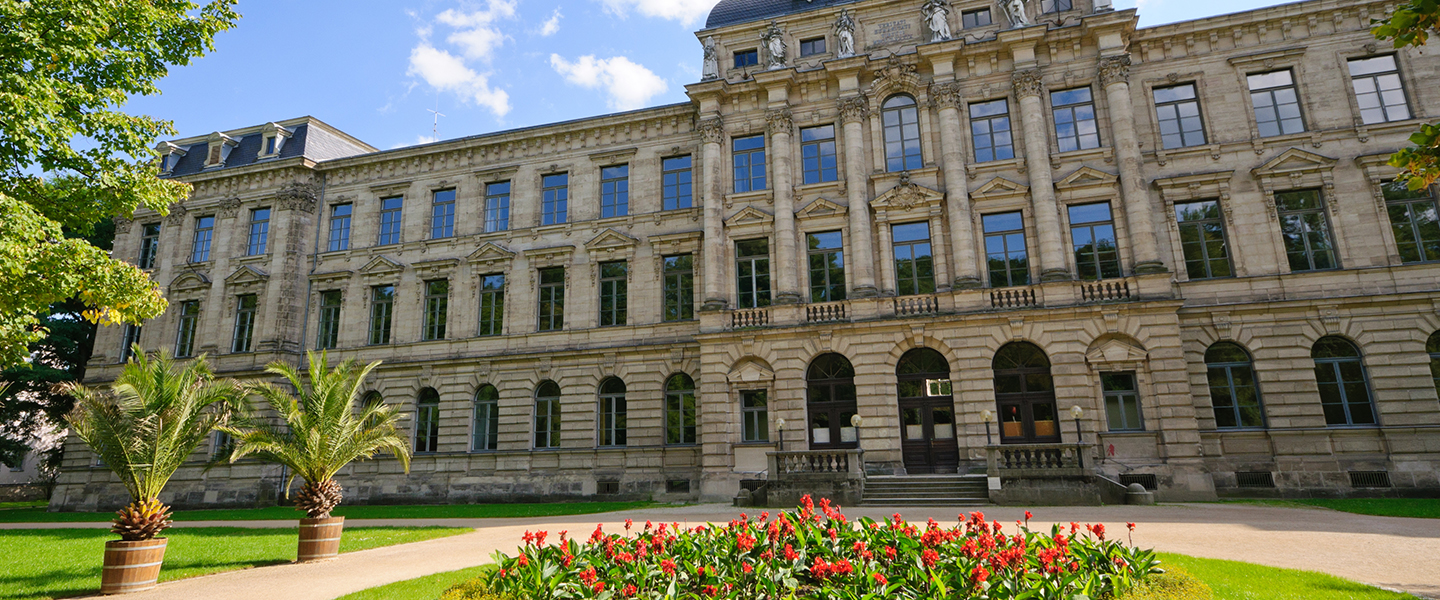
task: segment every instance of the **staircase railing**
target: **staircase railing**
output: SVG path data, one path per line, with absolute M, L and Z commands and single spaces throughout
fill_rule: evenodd
M 769 479 L 780 480 L 795 478 L 813 478 L 818 477 L 842 479 L 863 479 L 863 449 L 841 449 L 837 450 L 786 451 L 767 452 Z
M 987 470 L 990 477 L 1025 479 L 1071 478 L 1087 476 L 1087 472 L 1084 463 L 1084 455 L 1090 444 L 1037 444 L 993 445 L 987 446 Z

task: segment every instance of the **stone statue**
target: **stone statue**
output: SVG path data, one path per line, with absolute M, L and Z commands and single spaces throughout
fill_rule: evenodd
M 855 22 L 848 12 L 848 10 L 843 10 L 835 25 L 835 29 L 838 41 L 837 56 L 841 58 L 850 57 L 855 54 L 854 39 L 854 30 L 856 26 Z
M 927 24 L 932 32 L 931 42 L 939 42 L 951 39 L 951 31 L 948 19 L 950 8 L 947 0 L 928 0 L 921 9 Z
M 1033 24 L 1027 16 L 1024 0 L 1002 0 L 1002 6 L 1010 22 L 1010 27 L 1015 28 L 1029 26 Z
M 784 40 L 784 34 L 777 23 L 772 21 L 769 28 L 760 36 L 767 49 L 768 57 L 767 69 L 773 69 L 788 67 L 787 46 Z
M 719 78 L 719 66 L 717 53 L 713 36 L 707 36 L 704 42 L 704 58 L 702 76 L 702 80 L 709 80 Z

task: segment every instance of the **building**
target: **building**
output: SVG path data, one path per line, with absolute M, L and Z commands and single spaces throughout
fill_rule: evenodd
M 865 477 L 989 469 L 1003 489 L 1025 489 L 1027 464 L 1145 485 L 1167 500 L 1215 498 L 1217 494 L 1434 494 L 1440 490 L 1440 235 L 1434 195 L 1394 189 L 1386 158 L 1440 108 L 1435 57 L 1378 45 L 1367 29 L 1394 1 L 1315 0 L 1137 30 L 1136 12 L 1085 0 L 992 3 L 988 0 L 721 0 L 699 33 L 707 78 L 687 87 L 691 102 L 380 152 L 310 117 L 161 144 L 164 175 L 195 184 L 193 196 L 165 217 L 143 213 L 119 222 L 116 254 L 150 269 L 172 307 L 144 328 L 104 328 L 88 373 L 95 382 L 115 376 L 128 341 L 211 356 L 220 373 L 249 378 L 267 362 L 326 347 L 336 357 L 382 361 L 371 390 L 413 414 L 415 459 L 409 476 L 392 459 L 359 463 L 341 476 L 352 501 L 411 502 L 643 496 L 728 500 L 762 471 L 836 469 Z M 274 490 L 278 469 L 247 463 L 179 474 L 169 490 L 178 504 L 245 504 Z M 119 503 L 122 493 L 73 443 L 55 503 L 66 510 Z

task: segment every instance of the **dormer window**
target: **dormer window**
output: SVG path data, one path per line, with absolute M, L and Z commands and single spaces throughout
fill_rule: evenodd
M 208 139 L 208 149 L 205 164 L 205 168 L 214 168 L 223 167 L 228 159 L 230 153 L 238 144 L 238 140 L 222 133 L 218 132 L 212 134 Z
M 184 149 L 170 142 L 161 142 L 156 146 L 156 150 L 160 157 L 160 162 L 159 166 L 161 175 L 168 175 L 172 173 L 180 160 L 186 153 Z
M 292 131 L 273 122 L 266 125 L 262 128 L 262 141 L 260 150 L 257 158 L 261 159 L 277 157 L 279 156 L 287 139 L 294 133 Z

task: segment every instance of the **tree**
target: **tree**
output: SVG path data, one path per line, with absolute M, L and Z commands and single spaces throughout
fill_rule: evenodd
M 1381 41 L 1392 41 L 1395 48 L 1424 46 L 1431 32 L 1440 31 L 1440 0 L 1411 0 L 1396 8 L 1388 19 L 1373 21 L 1372 34 Z M 1432 185 L 1440 176 L 1440 123 L 1426 123 L 1409 138 L 1414 147 L 1400 150 L 1391 157 L 1389 164 L 1403 170 L 1398 179 L 1405 181 L 1410 189 L 1417 191 Z
M 245 411 L 243 388 L 231 380 L 216 381 L 203 355 L 181 368 L 166 351 L 149 358 L 137 344 L 134 358 L 107 390 L 72 385 L 67 389 L 76 399 L 76 407 L 66 419 L 75 432 L 123 482 L 133 502 L 117 513 L 112 531 L 127 541 L 150 540 L 170 525 L 169 508 L 157 499 L 169 479 L 214 429 L 228 424 L 231 418 Z
M 339 470 L 355 460 L 368 459 L 383 451 L 395 455 L 408 473 L 411 450 L 407 440 L 396 426 L 401 417 L 396 405 L 374 402 L 360 406 L 360 392 L 367 375 L 379 365 L 378 361 L 362 367 L 354 360 L 346 360 L 327 372 L 328 355 L 311 352 L 307 354 L 309 386 L 305 385 L 299 370 L 288 363 L 277 361 L 269 364 L 265 372 L 284 378 L 299 396 L 268 383 L 251 384 L 248 389 L 265 400 L 283 424 L 279 426 L 257 419 L 220 428 L 234 436 L 234 447 L 230 457 L 231 463 L 250 455 L 287 466 L 291 471 L 291 481 L 298 476 L 307 483 L 297 495 L 296 506 L 313 519 L 328 518 L 331 510 L 342 500 L 342 488 L 333 478 Z
M 202 7 L 188 0 L 0 0 L 0 121 L 0 290 L 0 368 L 25 363 L 30 345 L 46 335 L 39 315 L 52 305 L 73 297 L 85 304 L 84 318 L 98 324 L 137 323 L 161 314 L 166 306 L 157 287 L 143 272 L 118 260 L 81 238 L 64 236 L 65 228 L 87 235 L 96 223 L 117 216 L 128 216 L 141 206 L 163 213 L 188 196 L 189 185 L 156 177 L 154 140 L 175 133 L 171 122 L 119 112 L 128 96 L 158 93 L 157 81 L 167 75 L 171 65 L 181 66 L 213 49 L 214 35 L 235 25 L 234 0 L 214 0 Z

